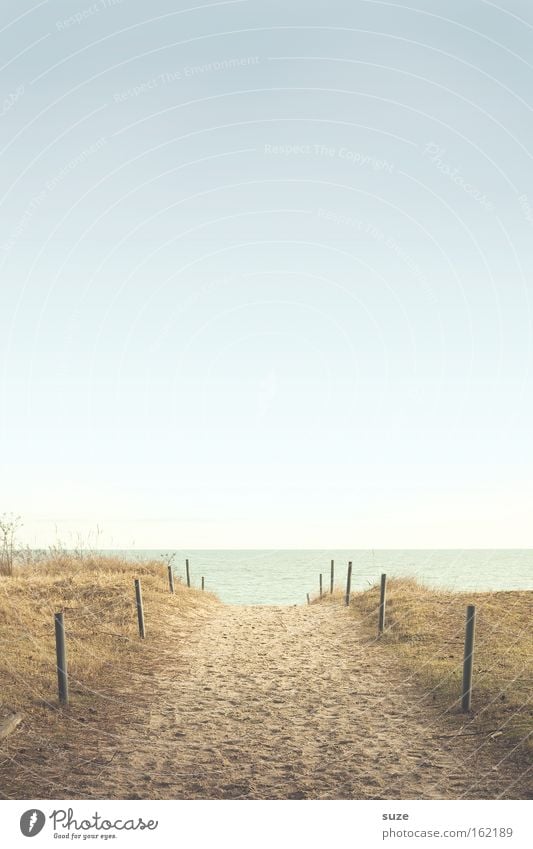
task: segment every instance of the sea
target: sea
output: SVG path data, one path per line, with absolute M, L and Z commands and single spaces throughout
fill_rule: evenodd
M 305 603 L 307 593 L 313 595 L 319 592 L 319 582 L 322 575 L 324 589 L 329 588 L 331 559 L 334 563 L 335 586 L 345 587 L 348 561 L 352 562 L 352 590 L 364 589 L 379 581 L 382 572 L 389 577 L 411 576 L 430 586 L 462 591 L 513 590 L 531 590 L 533 586 L 533 549 L 499 550 L 452 549 L 446 550 L 227 550 L 137 550 L 106 551 L 124 556 L 131 560 L 148 558 L 172 563 L 175 575 L 185 581 L 186 573 L 185 560 L 189 560 L 191 586 L 200 587 L 203 576 L 206 590 L 216 593 L 224 603 L 243 605 L 287 605 Z

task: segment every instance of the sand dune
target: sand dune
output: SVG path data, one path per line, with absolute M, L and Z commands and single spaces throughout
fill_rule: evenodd
M 147 641 L 146 650 L 136 655 L 124 681 L 117 682 L 118 702 L 114 698 L 81 723 L 69 723 L 65 745 L 56 751 L 52 765 L 44 752 L 38 775 L 20 775 L 31 795 L 33 782 L 43 786 L 47 771 L 56 776 L 49 795 L 85 798 L 175 798 L 346 799 L 415 798 L 419 799 L 516 797 L 522 792 L 516 766 L 505 762 L 496 768 L 495 755 L 486 749 L 476 752 L 481 738 L 460 733 L 464 721 L 460 714 L 442 719 L 437 708 L 420 700 L 420 692 L 407 682 L 378 644 L 369 644 L 343 606 L 334 604 L 296 607 L 240 607 L 215 604 L 188 621 L 169 614 L 165 646 Z M 63 778 L 56 777 L 63 764 Z

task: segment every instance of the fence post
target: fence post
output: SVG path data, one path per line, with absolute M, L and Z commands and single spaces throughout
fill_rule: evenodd
M 347 578 L 345 602 L 346 606 L 349 606 L 350 600 L 351 585 L 352 565 L 351 560 L 348 564 Z
M 144 614 L 142 596 L 141 584 L 140 579 L 135 579 L 135 586 L 136 602 L 138 621 L 140 638 L 143 639 L 145 638 L 145 629 Z
M 385 620 L 386 598 L 386 574 L 381 575 L 380 599 L 379 614 L 379 618 L 378 633 L 381 634 L 384 632 Z
M 171 565 L 168 565 L 168 573 L 169 585 L 170 593 L 174 594 L 174 576 L 173 572 L 172 567 Z
M 308 592 L 307 594 L 307 602 L 309 606 L 310 603 L 310 596 Z
M 186 560 L 186 576 L 187 586 L 189 589 L 191 585 L 190 580 L 189 560 L 187 558 Z
M 474 647 L 475 631 L 475 605 L 468 605 L 467 609 L 465 639 L 464 652 L 463 677 L 462 688 L 462 708 L 463 712 L 469 712 L 471 707 Z
M 201 588 L 203 592 L 204 590 L 205 585 L 204 581 L 204 577 L 202 575 L 201 582 Z
M 62 612 L 54 614 L 55 628 L 56 652 L 56 659 L 58 682 L 59 702 L 63 705 L 68 706 L 69 702 L 68 673 L 67 668 L 66 645 L 64 623 L 64 614 Z
M 331 560 L 330 582 L 330 594 L 333 594 L 334 586 L 334 560 Z
M 321 599 L 323 595 L 323 588 L 322 573 L 320 573 L 319 578 L 319 595 Z

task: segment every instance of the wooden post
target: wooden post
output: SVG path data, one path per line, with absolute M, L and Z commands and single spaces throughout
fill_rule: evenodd
M 330 594 L 333 594 L 334 586 L 334 560 L 331 560 L 330 582 Z
M 381 634 L 384 632 L 385 620 L 386 596 L 386 574 L 381 575 L 380 599 L 379 612 L 379 616 L 378 633 Z
M 310 596 L 308 592 L 307 594 L 307 602 L 309 606 L 310 603 Z
M 171 565 L 168 565 L 168 573 L 169 585 L 170 593 L 174 594 L 175 590 L 174 589 L 174 576 L 173 572 L 172 567 Z
M 135 579 L 135 588 L 136 602 L 138 621 L 140 638 L 143 639 L 145 638 L 145 629 L 144 614 L 142 596 L 141 584 L 140 579 Z
M 323 588 L 322 573 L 320 573 L 319 578 L 319 594 L 320 598 L 322 598 L 323 592 Z
M 205 585 L 204 578 L 202 575 L 201 582 L 201 587 L 202 591 L 204 591 Z
M 187 558 L 186 560 L 186 576 L 187 586 L 189 589 L 191 585 L 190 580 L 189 560 Z
M 351 560 L 348 564 L 347 578 L 345 602 L 346 606 L 349 606 L 350 602 L 351 581 L 352 569 L 352 564 Z
M 463 712 L 469 712 L 471 707 L 474 647 L 475 631 L 475 605 L 468 605 L 467 608 L 463 671 L 462 694 L 462 708 Z
M 58 682 L 59 703 L 67 707 L 69 703 L 69 692 L 65 635 L 64 622 L 64 614 L 61 612 L 55 614 L 54 618 L 55 622 L 56 659 Z

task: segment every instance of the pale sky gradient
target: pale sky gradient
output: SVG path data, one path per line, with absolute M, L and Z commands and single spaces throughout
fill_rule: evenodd
M 0 510 L 23 515 L 25 542 L 37 546 L 96 533 L 102 547 L 255 548 L 532 547 L 533 537 L 532 257 L 533 253 L 533 7 L 524 0 L 507 0 L 505 7 L 485 0 L 389 2 L 371 0 L 200 2 L 84 0 L 6 0 L 0 8 L 0 351 L 1 411 Z

